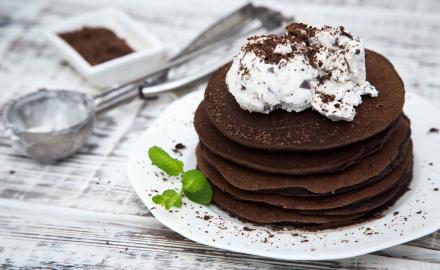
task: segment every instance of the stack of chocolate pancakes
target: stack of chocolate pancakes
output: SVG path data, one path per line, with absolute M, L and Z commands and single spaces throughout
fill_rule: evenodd
M 343 226 L 379 216 L 380 212 L 394 203 L 407 189 L 412 176 L 412 145 L 410 137 L 410 122 L 402 112 L 404 101 L 404 85 L 390 62 L 380 54 L 367 50 L 366 55 L 367 80 L 380 92 L 377 98 L 364 97 L 362 104 L 356 108 L 357 114 L 352 122 L 330 120 L 310 109 L 299 113 L 277 110 L 269 114 L 251 113 L 242 109 L 228 91 L 225 78 L 229 65 L 224 66 L 212 76 L 205 92 L 205 97 L 195 113 L 194 124 L 200 140 L 196 152 L 198 167 L 209 178 L 214 190 L 213 200 L 216 205 L 235 216 L 255 223 L 276 224 L 288 224 L 300 227 L 317 229 Z

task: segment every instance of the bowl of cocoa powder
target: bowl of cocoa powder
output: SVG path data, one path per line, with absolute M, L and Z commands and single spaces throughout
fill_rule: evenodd
M 94 66 L 129 54 L 135 51 L 127 44 L 126 40 L 119 37 L 111 30 L 105 27 L 91 27 L 85 26 L 77 30 L 57 34 L 66 42 L 91 65 Z
M 165 57 L 165 47 L 156 37 L 122 11 L 115 8 L 107 8 L 64 20 L 48 27 L 45 31 L 49 41 L 57 51 L 60 57 L 71 65 L 77 71 L 90 82 L 97 87 L 106 87 L 127 82 L 141 77 L 162 62 Z

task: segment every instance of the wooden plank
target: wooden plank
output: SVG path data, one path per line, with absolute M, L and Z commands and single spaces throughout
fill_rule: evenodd
M 152 217 L 102 213 L 94 213 L 87 211 L 40 204 L 8 200 L 0 200 L 0 237 L 2 244 L 3 261 L 0 260 L 1 266 L 28 267 L 34 265 L 48 266 L 55 260 L 58 264 L 75 269 L 91 268 L 95 266 L 113 268 L 139 268 L 145 266 L 157 269 L 168 269 L 175 267 L 182 269 L 206 268 L 211 269 L 279 269 L 287 267 L 298 267 L 302 269 L 324 269 L 361 267 L 371 269 L 387 268 L 392 269 L 434 269 L 435 264 L 421 260 L 414 260 L 406 258 L 389 258 L 377 255 L 369 255 L 345 260 L 313 262 L 295 262 L 281 261 L 224 251 L 198 244 L 188 240 L 165 228 Z M 429 253 L 425 251 L 417 250 L 417 257 L 436 255 L 438 263 L 438 254 Z M 396 251 L 391 250 L 384 251 L 387 256 Z M 410 254 L 407 247 L 405 254 Z M 435 257 L 428 258 L 435 261 Z
M 377 252 L 373 253 L 376 255 L 381 255 L 396 258 L 408 259 L 426 262 L 432 262 L 430 263 L 440 264 L 440 251 L 436 250 L 419 247 L 414 247 L 410 245 L 400 245 L 394 247 Z
M 429 235 L 413 241 L 409 243 L 408 244 L 412 246 L 426 248 L 438 251 L 440 251 L 440 231 L 438 231 Z

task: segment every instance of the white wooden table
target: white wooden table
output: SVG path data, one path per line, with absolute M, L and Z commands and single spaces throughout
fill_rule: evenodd
M 130 146 L 160 112 L 176 96 L 164 95 L 157 100 L 144 103 L 139 101 L 110 112 L 99 119 L 92 139 L 79 154 L 54 166 L 39 165 L 13 151 L 7 139 L 0 139 L 0 269 L 52 268 L 57 269 L 94 269 L 98 268 L 121 269 L 274 269 L 295 268 L 318 269 L 341 268 L 386 269 L 440 269 L 440 232 L 435 233 L 418 240 L 368 255 L 339 261 L 295 262 L 280 261 L 229 252 L 194 243 L 169 230 L 155 220 L 137 197 L 125 174 L 126 159 Z M 198 0 L 122 1 L 94 0 L 46 1 L 0 0 L 0 105 L 9 99 L 41 87 L 79 89 L 92 93 L 98 92 L 65 63 L 60 60 L 41 34 L 39 26 L 112 4 L 125 10 L 168 45 L 171 51 L 176 51 L 206 26 L 243 3 L 235 0 L 209 1 Z M 321 0 L 262 1 L 256 3 L 272 6 L 307 23 L 318 24 L 343 25 L 364 38 L 367 46 L 384 54 L 393 62 L 405 82 L 407 91 L 416 92 L 431 100 L 440 108 L 440 2 L 435 0 L 426 1 L 342 0 L 330 2 Z

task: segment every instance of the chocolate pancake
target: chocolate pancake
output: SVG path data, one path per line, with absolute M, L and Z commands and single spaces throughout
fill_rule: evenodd
M 353 214 L 366 212 L 382 205 L 392 198 L 403 185 L 408 182 L 411 177 L 412 163 L 412 147 L 410 146 L 407 155 L 404 161 L 389 174 L 382 179 L 366 187 L 346 193 L 338 195 L 332 195 L 317 197 L 301 197 L 285 196 L 270 194 L 264 194 L 238 189 L 229 184 L 216 170 L 202 159 L 198 159 L 198 168 L 203 171 L 213 185 L 237 199 L 254 202 L 258 202 L 280 207 L 285 209 L 304 210 L 302 213 L 307 214 L 341 215 L 348 214 Z M 196 155 L 201 156 L 201 148 L 199 144 Z
M 321 220 L 312 219 L 313 215 L 310 216 L 298 214 L 292 210 L 288 210 L 268 205 L 248 202 L 234 199 L 226 193 L 214 187 L 213 201 L 217 206 L 233 215 L 251 222 L 269 224 L 280 224 L 291 225 L 307 229 L 322 229 L 338 227 L 349 225 L 377 217 L 378 214 L 392 205 L 408 190 L 409 180 L 397 192 L 397 194 L 381 206 L 368 212 L 361 214 L 337 216 L 315 216 L 321 218 Z
M 225 65 L 211 77 L 205 92 L 205 108 L 212 122 L 223 135 L 239 144 L 253 148 L 282 151 L 320 151 L 339 147 L 367 139 L 386 129 L 401 114 L 404 102 L 404 86 L 402 81 L 392 65 L 386 58 L 375 52 L 366 50 L 366 61 L 367 79 L 379 92 L 379 96 L 375 98 L 364 96 L 362 104 L 355 108 L 357 113 L 352 122 L 340 121 L 331 121 L 313 110 L 309 109 L 299 113 L 280 110 L 274 111 L 268 114 L 252 113 L 242 109 L 228 91 L 225 81 L 225 77 L 230 65 Z
M 352 165 L 357 163 L 364 158 L 374 152 L 383 147 L 384 143 L 390 138 L 395 129 L 400 118 L 399 118 L 384 131 L 366 140 L 338 148 L 325 151 L 315 152 L 297 152 L 275 151 L 266 151 L 242 146 L 228 139 L 220 133 L 210 121 L 208 116 L 204 108 L 204 101 L 199 106 L 195 113 L 194 121 L 194 125 L 202 144 L 215 154 L 220 156 L 225 159 L 244 166 L 265 172 L 293 175 L 301 175 L 317 173 L 328 173 L 343 170 Z
M 301 175 L 292 176 L 267 173 L 247 168 L 225 160 L 214 154 L 207 148 L 203 146 L 203 157 L 199 154 L 197 155 L 198 161 L 203 162 L 205 160 L 220 173 L 225 180 L 238 189 L 271 193 L 284 195 L 305 196 L 317 196 L 321 195 L 335 194 L 348 191 L 379 180 L 400 164 L 406 156 L 407 147 L 410 135 L 409 122 L 406 118 L 401 118 L 395 132 L 393 137 L 386 143 L 382 149 L 367 157 L 357 164 L 343 171 L 332 174 L 320 174 L 300 176 Z
M 413 177 L 413 164 L 411 160 L 409 167 L 405 173 L 395 186 L 377 196 L 372 198 L 368 200 L 358 202 L 354 204 L 344 207 L 329 210 L 315 211 L 311 212 L 311 211 L 302 212 L 304 211 L 299 211 L 300 213 L 304 213 L 320 215 L 348 215 L 356 213 L 360 213 L 373 210 L 388 204 L 399 194 L 403 194 L 407 190 L 410 183 Z
M 300 214 L 296 211 L 284 209 L 264 204 L 257 204 L 234 199 L 229 195 L 214 186 L 213 189 L 213 200 L 215 204 L 233 214 L 244 219 L 259 223 L 274 223 L 285 222 L 309 224 L 322 224 L 334 222 L 339 222 L 347 220 L 359 218 L 363 215 L 361 214 L 338 216 L 326 216 L 308 215 Z

